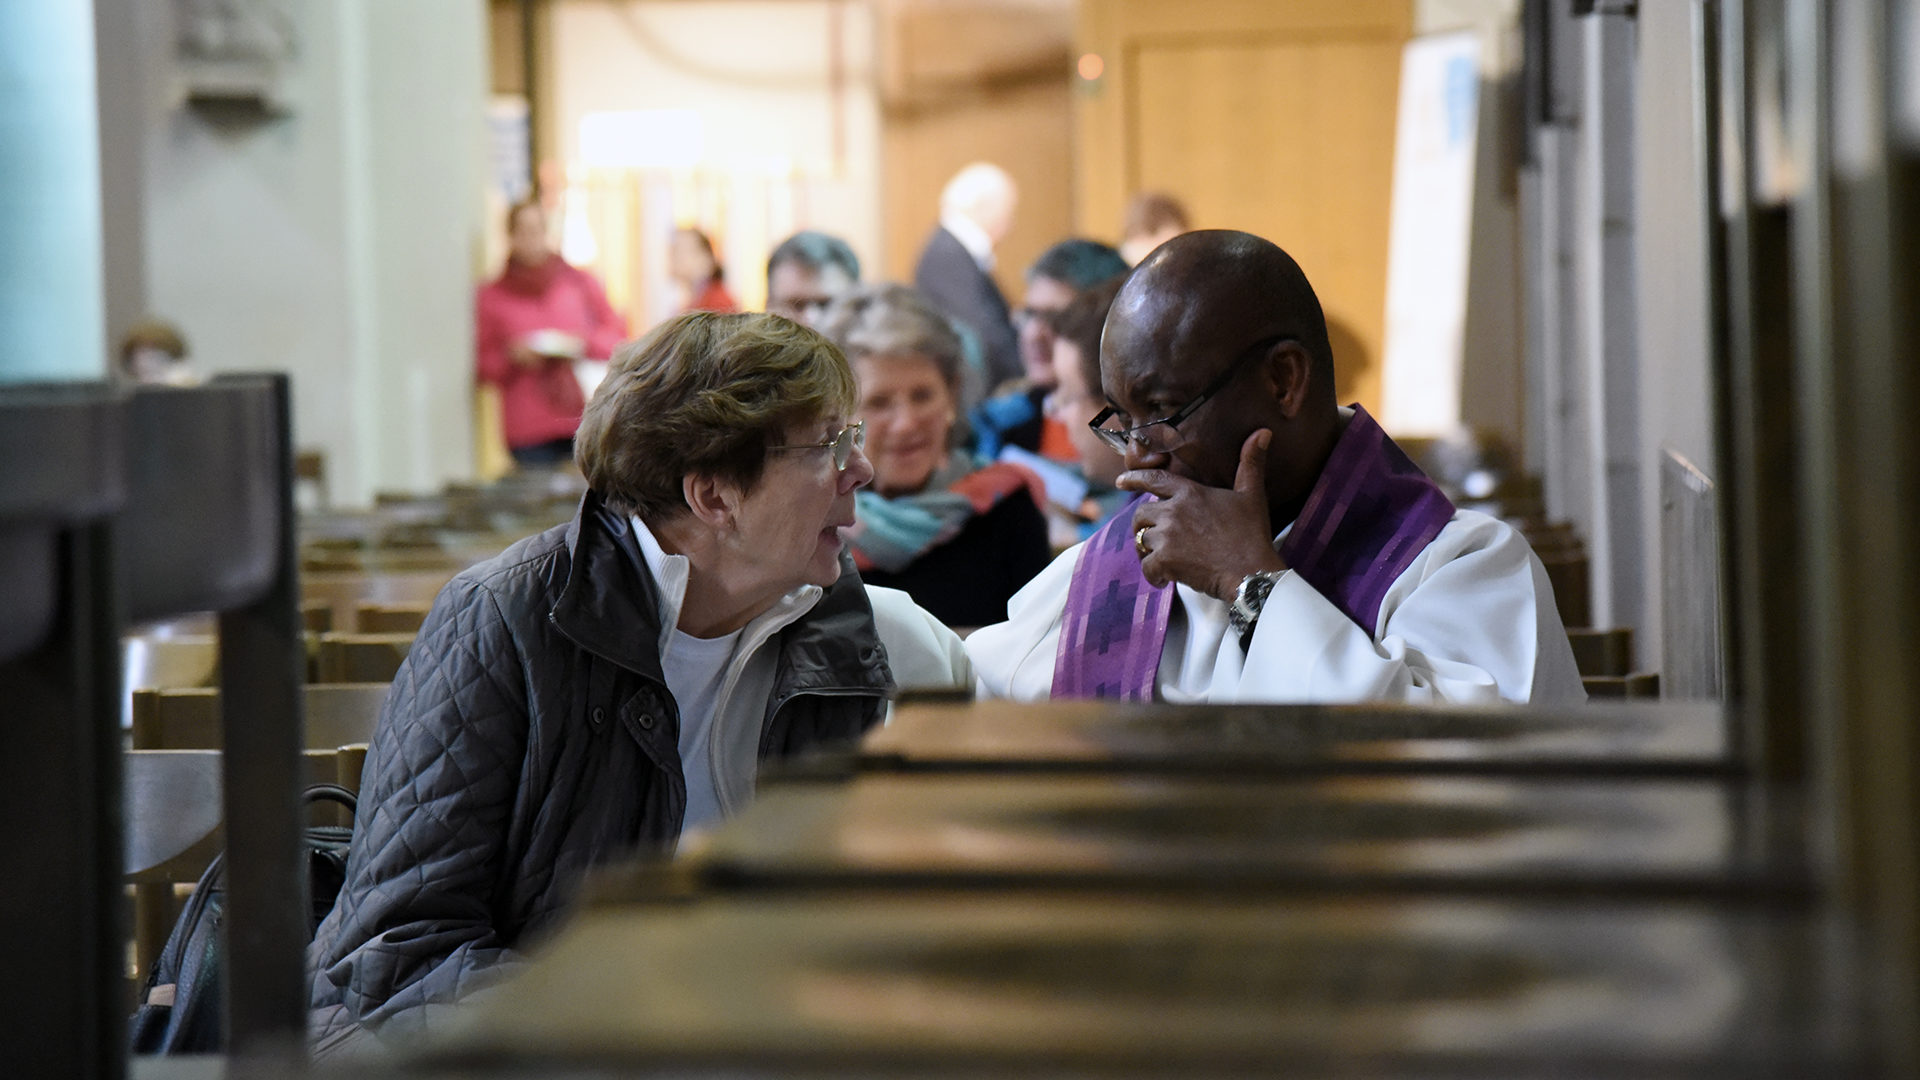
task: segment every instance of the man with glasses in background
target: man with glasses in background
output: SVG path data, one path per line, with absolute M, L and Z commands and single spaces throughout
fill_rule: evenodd
M 860 265 L 857 257 L 845 240 L 822 232 L 807 230 L 790 236 L 773 250 L 767 261 L 767 311 L 811 327 L 816 326 L 824 310 L 839 296 L 860 283 Z
M 1166 242 L 1135 271 L 1111 307 L 1100 347 L 1105 409 L 1091 421 L 1097 435 L 1126 458 L 1118 486 L 1139 496 L 1088 541 L 1064 553 L 1009 604 L 1009 621 L 977 631 L 966 643 L 983 694 L 1017 699 L 1092 698 L 1183 703 L 1395 701 L 1424 702 L 1579 701 L 1584 693 L 1544 569 L 1517 530 L 1487 515 L 1457 509 L 1360 407 L 1337 404 L 1325 321 L 1317 298 L 1297 263 L 1271 242 L 1240 232 L 1203 230 Z

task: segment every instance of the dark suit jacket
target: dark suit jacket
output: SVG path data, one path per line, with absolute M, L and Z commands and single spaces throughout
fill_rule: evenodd
M 924 247 L 915 271 L 914 284 L 944 314 L 973 332 L 981 344 L 988 382 L 982 392 L 989 392 L 1001 383 L 1023 374 L 1017 335 L 1012 325 L 1008 306 L 997 285 L 953 234 L 937 226 Z

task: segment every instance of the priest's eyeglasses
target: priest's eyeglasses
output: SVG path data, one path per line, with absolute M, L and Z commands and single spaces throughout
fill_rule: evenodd
M 1185 444 L 1186 439 L 1177 426 L 1190 417 L 1228 385 L 1250 360 L 1267 355 L 1273 347 L 1289 338 L 1276 336 L 1255 343 L 1187 404 L 1166 417 L 1130 428 L 1106 426 L 1122 413 L 1118 408 L 1110 405 L 1089 421 L 1089 427 L 1104 443 L 1123 456 L 1134 446 L 1144 453 L 1171 453 Z
M 864 421 L 857 421 L 841 429 L 826 439 L 817 443 L 791 444 L 768 447 L 768 451 L 780 451 L 822 449 L 830 449 L 836 473 L 844 471 L 855 449 L 865 447 Z

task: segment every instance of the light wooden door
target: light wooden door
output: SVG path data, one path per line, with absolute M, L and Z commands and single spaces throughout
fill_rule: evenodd
M 1401 50 L 1411 32 L 1411 8 L 1404 0 L 1250 3 L 1239 0 L 1191 0 L 1173 5 L 1144 0 L 1087 0 L 1082 10 L 1082 48 L 1101 59 L 1099 79 L 1082 81 L 1077 148 L 1082 232 L 1113 236 L 1126 200 L 1143 189 L 1166 191 L 1185 203 L 1199 228 L 1237 228 L 1272 239 L 1294 256 L 1312 281 L 1328 317 L 1343 403 L 1357 400 L 1378 411 L 1394 135 Z

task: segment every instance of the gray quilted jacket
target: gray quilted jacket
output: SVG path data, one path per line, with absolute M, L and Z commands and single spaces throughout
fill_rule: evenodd
M 310 948 L 312 1032 L 318 1048 L 349 1041 L 353 1024 L 386 1035 L 423 1028 L 443 1007 L 499 976 L 527 939 L 556 922 L 588 867 L 637 852 L 669 850 L 679 834 L 685 806 L 675 703 L 661 677 L 657 593 L 628 522 L 589 493 L 573 522 L 528 539 L 456 577 L 441 591 L 393 685 L 367 757 L 345 886 Z M 857 737 L 881 718 L 892 678 L 864 589 L 850 568 L 807 615 L 785 630 L 759 748 L 762 761 Z

